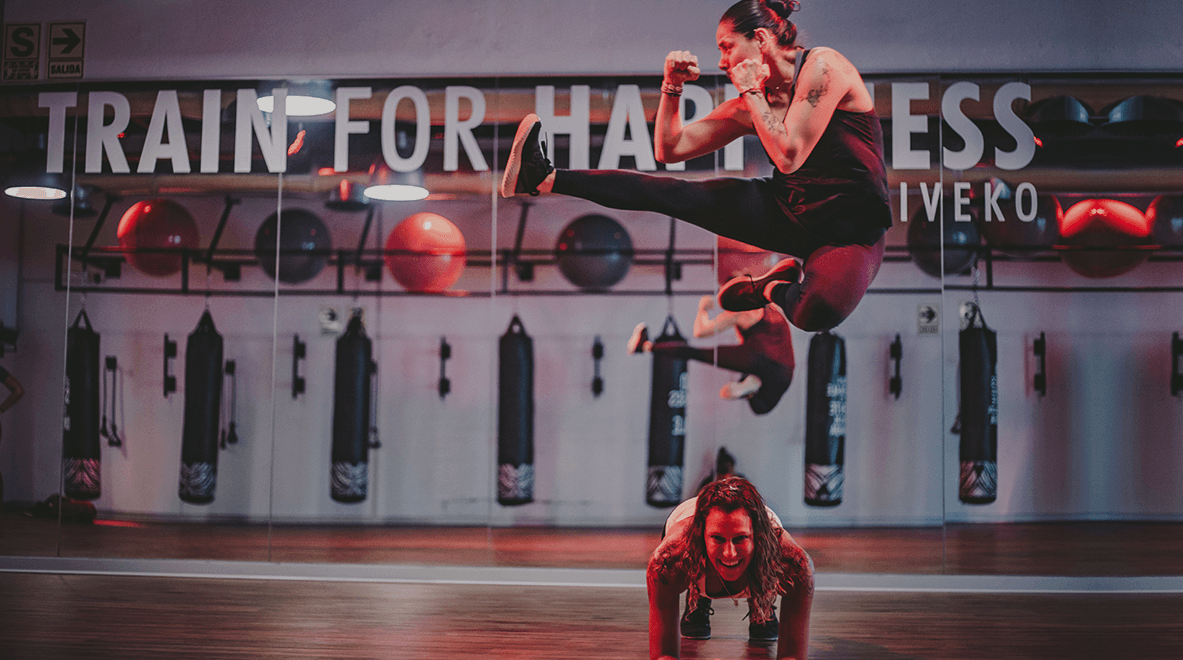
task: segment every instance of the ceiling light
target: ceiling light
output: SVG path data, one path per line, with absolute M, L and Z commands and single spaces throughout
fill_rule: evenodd
M 13 173 L 6 182 L 5 193 L 13 197 L 32 200 L 58 200 L 66 197 L 69 184 L 65 176 L 59 173 L 45 173 L 46 161 L 43 152 L 21 157 L 14 168 Z
M 270 84 L 260 87 L 256 106 L 265 113 L 272 113 L 274 109 L 274 98 L 272 94 L 275 89 L 287 89 L 285 113 L 289 117 L 301 117 L 325 115 L 334 111 L 336 106 L 332 99 L 333 91 L 329 81 L 305 81 Z
M 336 107 L 334 102 L 328 99 L 313 96 L 295 95 L 289 95 L 286 100 L 286 113 L 287 117 L 306 116 L 314 116 L 323 115 L 334 111 Z M 260 110 L 266 113 L 272 113 L 274 109 L 274 97 L 269 95 L 257 98 L 257 104 Z
M 364 192 L 367 198 L 385 201 L 415 201 L 425 199 L 430 192 L 424 187 L 424 178 L 422 170 L 418 169 L 410 172 L 395 172 L 388 166 L 383 158 L 379 158 L 371 167 L 369 185 Z

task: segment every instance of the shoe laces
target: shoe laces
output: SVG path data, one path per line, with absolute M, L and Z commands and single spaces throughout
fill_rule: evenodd
M 776 608 L 774 605 L 771 610 L 771 618 L 767 621 L 761 623 L 757 623 L 753 618 L 752 624 L 757 625 L 766 625 L 776 620 Z M 752 609 L 750 609 L 744 616 L 741 620 L 745 620 L 750 618 L 752 613 Z
M 715 614 L 712 606 L 708 605 L 704 607 L 700 607 L 690 610 L 684 615 L 683 619 L 688 621 L 696 619 L 702 619 Z
M 538 150 L 531 149 L 529 156 L 529 166 L 543 172 L 548 172 L 550 165 L 547 155 L 548 149 L 548 143 L 546 139 L 545 134 L 540 132 L 538 140 Z M 533 190 L 529 191 L 529 195 L 536 197 L 540 195 L 536 184 Z

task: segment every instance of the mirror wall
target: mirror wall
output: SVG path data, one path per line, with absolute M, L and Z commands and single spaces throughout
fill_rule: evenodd
M 1172 547 L 1178 536 L 1180 448 L 1178 349 L 1180 138 L 1183 134 L 1177 79 L 1121 76 L 962 77 L 942 80 L 946 193 L 963 184 L 968 199 L 963 220 L 946 233 L 944 292 L 945 376 L 945 450 L 946 552 L 949 570 L 958 572 L 1093 575 L 1162 575 L 1178 572 L 1167 559 L 1141 553 L 1140 546 Z M 1014 96 L 1021 123 L 1006 119 L 1006 105 Z M 967 331 L 974 306 L 981 312 Z
M 1124 98 L 1181 96 L 1170 79 L 868 76 L 884 131 L 893 219 L 879 273 L 853 314 L 827 336 L 791 328 L 792 382 L 767 411 L 720 395 L 747 374 L 724 365 L 736 331 L 694 337 L 701 306 L 732 274 L 764 269 L 781 258 L 658 213 L 615 210 L 565 196 L 500 198 L 495 191 L 518 120 L 532 110 L 543 115 L 559 167 L 634 170 L 683 179 L 770 176 L 771 168 L 754 138 L 674 170 L 652 161 L 652 120 L 660 95 L 657 77 L 399 79 L 122 84 L 6 88 L 5 138 L 15 177 L 30 150 L 44 169 L 55 147 L 75 185 L 74 216 L 55 214 L 52 202 L 5 198 L 4 266 L 17 286 L 4 300 L 21 333 L 4 363 L 29 393 L 3 420 L 4 555 L 417 564 L 642 567 L 672 506 L 714 475 L 724 458 L 754 482 L 823 572 L 1163 574 L 1168 565 L 1131 564 L 1121 539 L 1173 533 L 1178 516 L 1179 411 L 1171 386 L 1176 267 L 1178 129 L 1153 101 L 1122 110 Z M 82 456 L 73 416 L 63 444 L 61 383 L 75 381 L 66 366 L 70 330 L 83 311 L 101 340 L 86 447 L 98 446 L 99 493 L 91 499 L 60 466 Z M 279 122 L 256 103 L 274 88 L 336 100 L 337 110 Z M 650 335 L 699 349 L 661 383 L 671 353 L 630 353 L 625 347 L 640 322 Z M 826 343 L 844 356 L 844 376 L 810 393 L 811 353 Z M 697 117 L 735 91 L 724 78 L 702 78 L 684 113 Z M 830 424 L 845 427 L 840 447 L 806 430 L 810 401 L 824 394 Z M 422 200 L 380 201 L 361 192 L 380 183 L 413 183 L 426 189 Z M 1047 545 L 1079 549 L 1069 561 L 1049 564 Z M 966 336 L 990 347 L 967 369 Z M 133 246 L 120 236 L 140 224 L 146 245 Z M 55 492 L 72 496 L 68 507 L 40 507 Z M 652 428 L 654 414 L 668 416 L 666 431 Z

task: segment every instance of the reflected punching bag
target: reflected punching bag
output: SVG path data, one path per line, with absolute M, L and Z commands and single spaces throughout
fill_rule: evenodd
M 960 370 L 960 474 L 959 499 L 965 504 L 987 504 L 995 501 L 997 494 L 997 416 L 996 333 L 987 327 L 979 307 L 972 305 L 968 317 L 968 326 L 959 332 Z
M 844 447 L 845 443 L 847 386 L 845 344 L 843 338 L 827 331 L 816 334 L 811 341 L 808 355 L 805 454 L 805 503 L 814 506 L 836 506 L 842 502 L 844 477 Z
M 687 359 L 675 357 L 664 351 L 653 353 L 653 365 L 648 443 L 648 468 L 646 501 L 649 505 L 660 508 L 677 506 L 682 500 L 685 421 L 687 394 Z M 684 342 L 672 315 L 667 318 L 660 335 L 654 342 Z
M 223 377 L 223 338 L 217 331 L 208 308 L 202 316 L 194 331 L 187 337 L 185 364 L 185 392 L 179 496 L 183 501 L 194 504 L 207 504 L 214 499 L 219 446 L 220 414 Z
M 100 498 L 100 366 L 100 335 L 92 330 L 87 313 L 83 309 L 67 332 L 65 415 L 63 422 L 63 454 L 64 494 L 71 499 L 92 500 Z
M 505 506 L 525 504 L 534 501 L 534 447 L 533 440 L 534 418 L 534 373 L 532 340 L 526 332 L 520 318 L 515 314 L 506 332 L 499 340 L 499 401 L 498 434 L 498 502 Z
M 368 453 L 370 446 L 372 376 L 376 369 L 372 359 L 372 343 L 364 328 L 361 310 L 355 310 L 345 330 L 336 343 L 331 479 L 331 498 L 337 502 L 352 503 L 363 501 L 367 497 L 368 474 Z

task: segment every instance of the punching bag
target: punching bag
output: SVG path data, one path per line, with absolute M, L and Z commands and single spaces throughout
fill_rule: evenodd
M 646 502 L 652 506 L 662 508 L 676 506 L 682 500 L 685 421 L 687 394 L 687 359 L 676 357 L 664 352 L 653 352 L 653 365 L 648 443 L 648 469 Z M 660 335 L 654 342 L 684 342 L 672 315 L 667 318 Z
M 968 320 L 968 326 L 959 332 L 960 370 L 960 474 L 959 499 L 966 504 L 989 504 L 997 498 L 997 414 L 996 333 L 987 327 L 979 307 L 973 305 Z
M 534 455 L 533 436 L 534 408 L 533 355 L 532 340 L 527 334 L 519 317 L 515 314 L 506 332 L 499 340 L 499 405 L 498 428 L 498 502 L 505 506 L 525 504 L 533 501 L 534 477 Z
M 844 455 L 847 387 L 845 345 L 842 337 L 826 331 L 816 334 L 811 340 L 808 354 L 805 451 L 805 503 L 814 506 L 836 506 L 842 502 L 844 475 Z
M 185 365 L 185 392 L 179 496 L 183 501 L 194 504 L 207 504 L 214 499 L 219 446 L 220 410 L 223 376 L 223 338 L 217 331 L 210 313 L 207 309 L 187 339 Z
M 87 313 L 83 309 L 67 332 L 65 415 L 63 422 L 63 454 L 64 494 L 70 499 L 93 500 L 100 497 L 100 366 L 100 335 L 92 330 Z
M 371 379 L 374 369 L 372 358 L 372 343 L 365 331 L 360 310 L 356 310 L 336 344 L 331 480 L 331 498 L 337 502 L 354 503 L 362 501 L 367 497 L 369 439 L 371 423 Z

